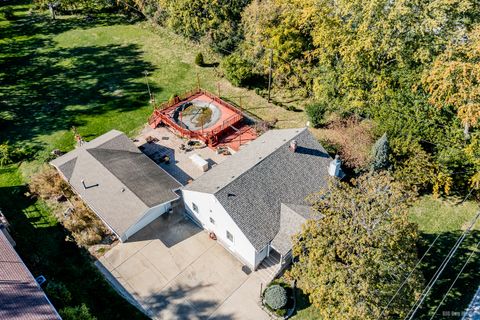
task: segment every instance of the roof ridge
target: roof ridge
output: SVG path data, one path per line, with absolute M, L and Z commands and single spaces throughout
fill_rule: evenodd
M 239 175 L 237 176 L 222 187 L 218 189 L 212 194 L 216 194 L 225 188 L 234 181 L 238 179 L 249 172 L 254 168 L 261 164 L 264 161 L 277 152 L 279 152 L 283 146 L 293 139 L 294 139 L 307 130 L 306 126 L 305 128 L 302 128 L 300 132 L 299 132 L 293 137 L 289 140 L 285 141 L 285 143 L 281 144 L 278 148 L 269 153 L 268 155 L 264 157 Z M 280 130 L 289 130 L 287 129 L 277 129 Z M 294 128 L 292 128 L 292 130 L 297 130 Z
M 102 162 L 103 161 L 98 160 L 94 155 L 90 153 L 90 150 L 102 150 L 100 149 L 95 148 L 91 148 L 89 149 L 85 149 L 90 156 L 94 158 L 95 161 L 99 164 L 111 175 L 125 187 L 126 187 L 125 183 L 118 177 L 107 168 Z M 142 203 L 147 207 L 149 207 L 149 205 L 143 200 L 134 192 L 129 188 L 125 188 L 129 190 L 131 194 L 132 194 Z M 115 151 L 119 151 L 121 150 L 117 150 L 103 149 L 106 150 Z

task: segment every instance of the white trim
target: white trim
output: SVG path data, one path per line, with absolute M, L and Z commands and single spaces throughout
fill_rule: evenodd
M 54 165 L 53 165 L 56 169 L 57 171 L 64 179 L 69 185 L 76 195 L 79 196 L 82 201 L 89 209 L 93 211 L 98 218 L 104 223 L 111 232 L 115 234 L 120 241 L 123 242 L 120 235 L 105 221 L 94 207 L 85 201 L 81 195 L 65 176 L 63 174 L 59 168 Z
M 145 213 L 150 210 L 167 204 L 177 200 L 180 199 L 180 196 L 172 200 L 156 205 L 152 207 L 149 207 L 149 209 L 145 211 L 143 215 L 134 222 L 127 230 L 129 229 L 136 224 L 145 217 Z
M 70 182 L 58 167 L 53 164 L 51 164 L 69 185 L 76 195 L 79 196 L 82 201 L 89 209 L 95 213 L 95 214 L 104 224 L 122 243 L 129 239 L 128 237 L 123 240 L 123 237 L 128 230 L 133 226 L 138 223 L 141 219 L 145 217 L 145 213 L 149 210 L 166 204 L 178 200 L 182 197 L 173 192 L 178 196 L 172 200 L 170 200 L 152 207 L 148 207 L 148 210 L 144 211 L 140 217 L 132 224 L 126 229 L 124 234 L 121 236 L 114 230 L 112 226 L 107 223 L 93 206 L 86 201 L 78 191 Z M 143 203 L 144 203 L 136 194 L 132 193 L 135 197 L 139 199 Z M 174 190 L 179 190 L 181 187 L 177 189 Z M 162 170 L 166 172 L 163 168 Z

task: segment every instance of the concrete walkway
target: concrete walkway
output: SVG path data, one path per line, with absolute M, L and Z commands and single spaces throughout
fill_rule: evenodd
M 242 271 L 242 264 L 216 242 L 210 239 L 204 231 L 179 214 L 160 217 L 133 237 L 129 242 L 118 244 L 103 256 L 99 262 L 147 312 L 153 318 L 165 320 L 170 319 L 249 319 L 256 320 L 269 319 L 268 315 L 259 307 L 258 302 L 262 280 L 255 272 L 248 275 Z

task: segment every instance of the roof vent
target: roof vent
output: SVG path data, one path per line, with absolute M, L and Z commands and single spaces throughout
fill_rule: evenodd
M 297 142 L 296 140 L 292 140 L 290 143 L 290 146 L 289 147 L 292 152 L 295 152 L 297 148 Z
M 341 176 L 341 161 L 339 155 L 336 155 L 334 159 L 330 162 L 328 170 L 329 175 L 333 177 L 337 177 L 340 178 Z

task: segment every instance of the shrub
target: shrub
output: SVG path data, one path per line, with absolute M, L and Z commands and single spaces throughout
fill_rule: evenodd
M 61 316 L 64 320 L 96 320 L 97 318 L 92 315 L 91 314 L 88 308 L 85 304 L 82 304 L 82 305 L 74 307 L 67 307 L 60 310 L 59 312 Z
M 49 281 L 45 288 L 46 293 L 48 296 L 50 300 L 52 300 L 53 304 L 57 306 L 63 306 L 68 304 L 71 302 L 72 298 L 70 291 L 67 288 L 62 282 L 53 281 Z
M 317 102 L 318 103 L 313 103 L 306 106 L 305 110 L 310 121 L 313 127 L 317 128 L 322 126 L 326 124 L 326 121 L 325 116 L 328 109 L 327 105 L 325 103 L 321 103 Z
M 36 195 L 45 200 L 53 200 L 59 196 L 64 195 L 68 198 L 73 207 L 68 214 L 61 210 L 55 210 L 54 213 L 58 219 L 68 231 L 70 231 L 76 243 L 80 246 L 87 246 L 100 243 L 110 233 L 101 220 L 79 199 L 75 196 L 68 185 L 53 168 L 49 168 L 34 175 L 31 179 L 29 187 L 31 193 Z
M 205 65 L 204 57 L 202 53 L 201 52 L 197 53 L 197 54 L 195 58 L 195 64 L 201 67 Z
M 11 21 L 16 19 L 13 9 L 10 7 L 5 7 L 2 11 L 5 19 Z
M 226 78 L 233 84 L 236 86 L 247 87 L 253 84 L 257 79 L 258 81 L 259 76 L 253 72 L 253 64 L 248 61 L 244 59 L 238 54 L 234 53 L 224 59 L 221 64 L 223 70 L 224 70 Z
M 422 192 L 430 189 L 432 185 L 436 183 L 436 173 L 435 166 L 431 157 L 422 147 L 419 143 L 415 142 L 409 143 L 405 143 L 404 139 L 397 139 L 392 140 L 392 152 L 395 156 L 392 156 L 394 169 L 394 178 L 399 181 L 408 189 L 418 192 Z
M 264 297 L 264 302 L 270 307 L 275 310 L 277 310 L 283 308 L 287 303 L 287 294 L 285 289 L 279 285 L 273 285 L 266 289 Z
M 71 199 L 74 209 L 72 213 L 63 220 L 64 227 L 71 232 L 77 244 L 81 246 L 88 246 L 100 243 L 104 237 L 110 234 L 108 230 L 100 219 L 79 199 Z
M 359 121 L 356 117 L 352 117 L 345 120 L 337 120 L 333 121 L 326 127 L 329 129 L 322 132 L 322 141 L 334 146 L 341 158 L 343 163 L 350 168 L 361 168 L 369 164 L 369 160 L 371 159 L 371 150 L 373 142 L 372 134 L 373 128 L 373 123 L 367 120 Z
M 51 199 L 61 195 L 65 193 L 69 188 L 67 184 L 60 176 L 55 169 L 49 168 L 32 176 L 29 186 L 30 192 L 38 196 L 43 199 Z

